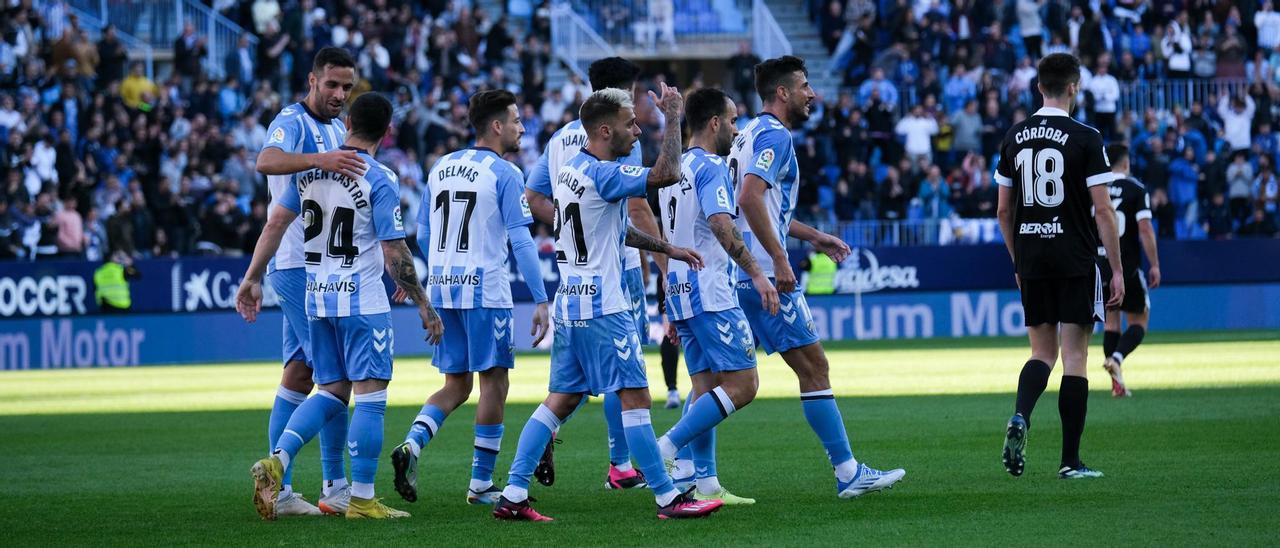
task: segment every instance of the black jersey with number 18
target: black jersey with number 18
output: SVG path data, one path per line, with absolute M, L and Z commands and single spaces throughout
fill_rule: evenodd
M 1000 158 L 994 174 L 995 183 L 1012 189 L 1015 264 L 1018 274 L 1025 279 L 1063 278 L 1093 274 L 1098 240 L 1089 187 L 1109 183 L 1113 178 L 1101 135 L 1095 129 L 1071 119 L 1064 110 L 1044 107 L 1010 129 L 1000 147 Z

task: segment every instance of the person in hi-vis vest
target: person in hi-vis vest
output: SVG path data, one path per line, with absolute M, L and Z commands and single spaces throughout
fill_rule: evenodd
M 128 281 L 140 277 L 139 273 L 133 266 L 132 259 L 125 253 L 119 251 L 94 272 L 95 300 L 103 313 L 125 312 L 131 308 L 131 296 Z

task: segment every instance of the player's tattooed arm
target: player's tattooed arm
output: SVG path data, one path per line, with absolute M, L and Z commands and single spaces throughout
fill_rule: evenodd
M 650 91 L 649 95 L 664 116 L 666 125 L 658 157 L 648 176 L 648 186 L 655 188 L 668 186 L 679 181 L 681 174 L 681 149 L 682 145 L 681 120 L 683 113 L 683 98 L 677 89 L 660 82 L 661 90 L 661 98 Z
M 628 226 L 624 242 L 626 246 L 648 251 L 664 254 L 669 258 L 685 262 L 694 270 L 700 270 L 703 264 L 701 256 L 695 250 L 671 245 L 663 240 L 645 233 L 631 226 Z
M 749 275 L 755 288 L 760 295 L 763 308 L 771 315 L 776 314 L 780 302 L 777 290 L 765 274 L 759 264 L 749 250 L 740 231 L 729 215 L 724 213 L 720 213 L 711 216 L 708 220 L 711 229 L 720 244 L 725 250 L 730 258 Z
M 407 297 L 417 305 L 424 329 L 428 332 L 427 340 L 432 344 L 437 344 L 443 331 L 442 323 L 435 309 L 430 305 L 419 280 L 414 266 L 413 257 L 404 239 L 382 241 L 385 268 L 399 289 L 403 290 Z

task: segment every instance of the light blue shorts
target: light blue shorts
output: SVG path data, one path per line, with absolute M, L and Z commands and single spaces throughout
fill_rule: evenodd
M 649 344 L 649 329 L 650 325 L 647 307 L 647 300 L 645 291 L 643 271 L 639 267 L 624 271 L 623 278 L 630 296 L 630 305 L 636 326 L 636 331 L 641 344 Z
M 790 293 L 779 293 L 780 305 L 779 313 L 772 316 L 762 308 L 760 296 L 750 281 L 739 281 L 736 285 L 740 305 L 749 323 L 758 345 L 768 354 L 783 352 L 815 343 L 819 341 L 810 311 L 802 291 L 796 290 Z
M 642 389 L 648 387 L 644 358 L 632 315 L 628 312 L 620 312 L 588 320 L 554 320 L 554 341 L 551 358 L 550 392 L 557 393 L 600 395 L 633 388 Z
M 313 356 L 313 381 L 317 384 L 327 384 L 344 380 L 353 382 L 374 379 L 390 381 L 392 374 L 393 348 L 393 332 L 389 313 L 326 318 L 310 318 L 310 338 L 309 355 Z
M 444 324 L 444 334 L 440 343 L 434 350 L 431 363 L 444 374 L 458 374 L 470 372 L 482 372 L 495 367 L 514 368 L 514 339 L 511 309 L 496 308 L 453 309 L 436 308 Z
M 291 361 L 306 361 L 308 367 L 312 367 L 311 361 L 307 359 L 307 350 L 309 335 L 308 320 L 305 312 L 306 280 L 305 268 L 293 268 L 283 270 L 275 270 L 268 275 L 268 280 L 278 297 L 283 316 L 283 334 L 282 357 L 285 364 Z
M 723 311 L 705 312 L 686 319 L 674 322 L 686 359 L 686 366 L 690 376 L 709 371 L 718 372 L 744 370 L 756 367 L 755 345 L 749 324 L 741 309 L 737 307 Z

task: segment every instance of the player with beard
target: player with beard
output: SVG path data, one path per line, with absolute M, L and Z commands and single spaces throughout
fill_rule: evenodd
M 536 305 L 531 333 L 536 346 L 549 330 L 547 301 L 538 258 L 529 229 L 533 219 L 523 195 L 524 178 L 519 169 L 500 155 L 517 152 L 524 130 L 515 96 L 505 89 L 477 92 L 469 100 L 469 117 L 477 136 L 475 146 L 443 156 L 430 171 L 418 215 L 418 243 L 427 256 L 427 291 L 432 304 L 440 310 L 447 336 L 434 350 L 431 361 L 445 377 L 444 386 L 430 396 L 415 419 L 403 443 L 391 451 L 396 491 L 409 503 L 417 500 L 417 462 L 428 444 L 439 432 L 447 416 L 469 399 L 475 375 L 479 376 L 480 394 L 476 412 L 472 476 L 467 495 L 468 503 L 493 505 L 501 492 L 492 484 L 492 476 L 502 437 L 504 410 L 508 387 L 508 370 L 514 367 L 514 331 L 511 290 L 507 265 L 509 245 Z
M 762 114 L 747 124 L 735 139 L 729 158 L 729 171 L 737 188 L 740 213 L 736 221 L 754 258 L 777 288 L 779 298 L 778 313 L 773 316 L 745 269 L 738 274 L 736 287 L 739 299 L 757 343 L 767 353 L 780 353 L 799 380 L 800 396 L 805 417 L 825 449 L 836 476 L 838 497 L 849 498 L 888 488 L 905 476 L 905 470 L 879 471 L 855 460 L 831 386 L 828 361 L 815 329 L 803 292 L 798 287 L 785 245 L 788 235 L 808 242 L 838 263 L 850 254 L 849 246 L 839 239 L 793 219 L 800 178 L 791 132 L 808 120 L 816 94 L 810 86 L 804 61 L 791 55 L 763 61 L 755 67 L 756 87 L 764 106 Z

